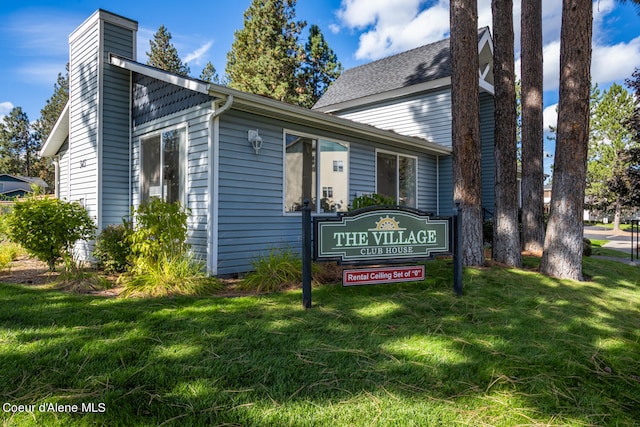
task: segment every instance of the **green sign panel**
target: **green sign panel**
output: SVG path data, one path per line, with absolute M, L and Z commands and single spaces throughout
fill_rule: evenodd
M 379 209 L 353 215 L 345 215 L 337 219 L 316 220 L 316 249 L 315 258 L 319 260 L 337 260 L 345 262 L 380 260 L 426 258 L 441 252 L 449 252 L 449 219 L 434 219 L 407 210 Z

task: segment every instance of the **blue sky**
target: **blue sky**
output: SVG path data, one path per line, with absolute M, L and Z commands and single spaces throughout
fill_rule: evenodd
M 139 22 L 138 60 L 145 63 L 150 39 L 162 23 L 168 28 L 181 58 L 190 66 L 192 74 L 197 77 L 207 61 L 211 61 L 221 75 L 224 71 L 227 53 L 230 49 L 235 31 L 243 26 L 243 14 L 252 0 L 202 1 L 188 1 L 180 2 L 159 0 L 152 2 L 127 0 L 93 1 L 87 0 L 27 1 L 2 3 L 0 11 L 0 55 L 3 64 L 0 68 L 0 118 L 16 106 L 22 107 L 32 121 L 39 117 L 41 108 L 52 94 L 58 72 L 63 72 L 68 58 L 68 35 L 99 7 Z M 448 37 L 449 33 L 449 0 L 297 0 L 297 19 L 318 25 L 346 69 L 386 56 Z M 625 6 L 613 0 L 595 0 L 594 5 L 593 60 L 592 77 L 604 89 L 614 82 L 622 84 L 640 64 L 640 16 L 629 0 Z M 559 69 L 559 42 L 562 2 L 558 0 L 543 0 L 544 84 L 545 124 L 555 124 Z M 491 26 L 490 0 L 478 0 L 479 26 Z M 516 58 L 519 58 L 520 1 L 514 0 L 514 20 L 516 36 Z

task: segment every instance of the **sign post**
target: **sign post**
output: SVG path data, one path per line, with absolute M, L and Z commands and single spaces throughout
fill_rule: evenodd
M 312 231 L 311 214 L 311 209 L 309 205 L 309 200 L 305 199 L 303 203 L 302 214 L 302 239 L 303 243 L 302 254 L 302 277 L 303 299 L 303 307 L 307 309 L 312 308 L 311 281 L 312 283 L 311 264 L 311 235 Z

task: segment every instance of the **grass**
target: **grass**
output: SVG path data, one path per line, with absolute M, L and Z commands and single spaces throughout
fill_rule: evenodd
M 348 288 L 330 285 L 314 288 L 312 310 L 301 308 L 301 291 L 240 298 L 194 298 L 114 299 L 64 293 L 16 285 L 0 285 L 0 401 L 14 405 L 36 405 L 35 412 L 0 412 L 3 425 L 181 425 L 304 426 L 437 425 L 510 426 L 519 425 L 628 426 L 640 424 L 640 269 L 620 263 L 586 257 L 583 271 L 592 281 L 582 283 L 545 278 L 532 271 L 496 267 L 464 270 L 465 295 L 457 298 L 451 288 L 451 267 L 446 260 L 429 262 L 425 282 Z M 98 413 L 39 412 L 39 404 L 93 404 Z M 525 264 L 532 270 L 540 260 L 528 257 Z

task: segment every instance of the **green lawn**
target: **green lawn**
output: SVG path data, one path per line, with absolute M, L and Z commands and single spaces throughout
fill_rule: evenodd
M 451 267 L 445 260 L 427 263 L 428 279 L 423 283 L 345 288 L 337 285 L 314 288 L 312 310 L 301 308 L 301 291 L 242 298 L 192 298 L 116 299 L 77 295 L 0 283 L 0 393 L 2 425 L 152 425 L 335 426 L 568 425 L 627 426 L 640 424 L 640 268 L 611 261 L 585 259 L 584 271 L 593 281 L 581 283 L 545 278 L 531 271 L 493 268 L 465 270 L 465 296 L 455 297 L 451 288 Z M 94 405 L 95 413 L 39 412 L 39 404 Z M 35 412 L 12 412 L 10 405 L 35 405 Z M 539 260 L 527 258 L 529 268 Z

